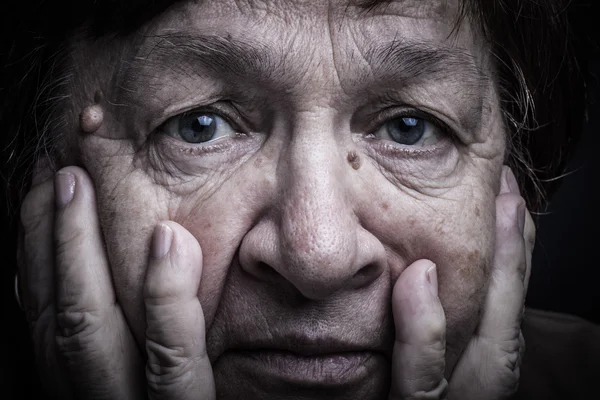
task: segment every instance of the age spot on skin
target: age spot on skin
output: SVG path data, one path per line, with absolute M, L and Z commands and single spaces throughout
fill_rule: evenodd
M 481 254 L 479 250 L 474 250 L 469 252 L 467 258 L 468 258 L 468 262 L 472 265 L 476 265 L 479 264 L 480 260 Z
M 83 131 L 87 133 L 93 133 L 97 131 L 101 126 L 103 122 L 104 116 L 103 108 L 100 105 L 96 104 L 87 107 L 81 112 L 80 117 L 80 126 Z
M 361 162 L 360 158 L 356 152 L 354 151 L 350 151 L 347 156 L 347 160 L 354 170 L 359 170 L 361 166 Z

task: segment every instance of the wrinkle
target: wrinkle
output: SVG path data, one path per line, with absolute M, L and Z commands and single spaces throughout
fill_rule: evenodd
M 338 70 L 338 63 L 336 60 L 336 47 L 334 39 L 335 35 L 334 25 L 336 19 L 335 6 L 331 4 L 333 0 L 329 0 L 329 8 L 327 14 L 327 27 L 329 43 L 331 49 L 332 71 L 334 75 L 331 83 L 332 87 L 339 85 L 344 92 L 344 85 L 342 84 L 343 80 L 339 71 Z M 339 26 L 338 31 L 341 31 L 343 22 L 343 17 Z M 347 95 L 349 93 L 344 93 Z

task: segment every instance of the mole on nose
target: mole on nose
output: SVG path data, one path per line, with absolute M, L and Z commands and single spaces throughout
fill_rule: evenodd
M 350 165 L 351 165 L 354 170 L 356 170 L 360 169 L 361 165 L 361 161 L 359 156 L 355 151 L 351 151 L 348 153 L 347 160 Z

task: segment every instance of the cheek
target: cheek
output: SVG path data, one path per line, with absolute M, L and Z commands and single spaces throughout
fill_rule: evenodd
M 445 312 L 447 329 L 446 336 L 447 345 L 446 354 L 448 368 L 452 369 L 472 335 L 478 323 L 488 283 L 493 257 L 495 201 L 491 195 L 487 200 L 481 199 L 479 204 L 466 205 L 460 212 L 454 212 L 454 218 L 437 217 L 441 228 L 430 234 L 431 239 L 421 257 L 429 257 L 438 267 L 439 296 Z
M 388 227 L 380 228 L 379 237 L 385 240 L 390 258 L 392 281 L 394 282 L 406 267 L 419 259 L 429 259 L 437 265 L 439 289 L 439 294 L 446 316 L 447 366 L 452 369 L 473 333 L 477 325 L 488 283 L 494 249 L 495 199 L 494 191 L 491 187 L 486 193 L 465 193 L 459 196 L 450 192 L 447 199 L 432 199 L 421 199 L 417 202 L 412 199 L 399 200 L 395 203 L 387 201 L 385 205 L 388 209 L 378 214 L 373 226 Z
M 426 258 L 436 263 L 438 271 L 439 295 L 446 312 L 447 324 L 450 329 L 457 328 L 469 318 L 476 318 L 488 278 L 493 257 L 494 225 L 494 201 L 483 202 L 487 211 L 480 211 L 483 205 L 466 205 L 457 210 L 439 205 L 435 207 L 435 215 L 414 215 L 415 223 L 405 240 L 405 266 L 418 259 Z
M 446 337 L 447 344 L 446 355 L 448 366 L 452 369 L 476 328 L 478 323 L 488 285 L 493 256 L 493 228 L 490 223 L 479 220 L 480 227 L 476 233 L 458 235 L 453 243 L 440 243 L 433 261 L 438 265 L 439 283 L 439 296 L 445 311 L 447 328 Z M 473 224 L 473 218 L 466 218 L 465 221 Z
M 143 341 L 145 323 L 144 318 L 143 289 L 152 233 L 157 223 L 164 220 L 175 221 L 191 232 L 200 244 L 203 254 L 203 271 L 199 294 L 208 327 L 215 316 L 230 267 L 243 236 L 248 231 L 257 215 L 263 211 L 259 205 L 266 201 L 259 194 L 267 192 L 263 180 L 250 179 L 248 173 L 235 175 L 215 189 L 199 183 L 194 190 L 189 189 L 193 183 L 188 184 L 185 191 L 175 192 L 167 190 L 170 185 L 158 184 L 144 168 L 136 169 L 126 167 L 134 164 L 132 160 L 119 159 L 118 165 L 107 163 L 105 159 L 85 157 L 85 166 L 95 183 L 98 203 L 98 209 L 117 296 L 136 338 Z
M 168 218 L 168 202 L 153 187 L 143 173 L 136 171 L 121 175 L 111 168 L 93 169 L 88 168 L 96 185 L 96 191 L 99 217 L 103 233 L 117 297 L 130 326 L 138 340 L 143 339 L 144 319 L 143 290 L 152 233 L 157 223 Z M 95 171 L 101 171 L 102 177 Z

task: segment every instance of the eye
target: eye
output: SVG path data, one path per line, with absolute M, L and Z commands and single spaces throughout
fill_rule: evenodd
M 180 138 L 184 141 L 190 143 L 203 143 L 210 142 L 222 137 L 235 137 L 237 133 L 230 124 L 221 117 L 213 113 L 197 111 L 193 111 L 173 117 L 166 122 L 163 129 L 166 134 L 175 138 Z
M 391 140 L 402 145 L 413 146 L 428 146 L 433 145 L 443 138 L 445 131 L 436 124 L 420 117 L 412 116 L 401 116 L 387 121 L 375 132 L 375 136 L 380 139 Z

